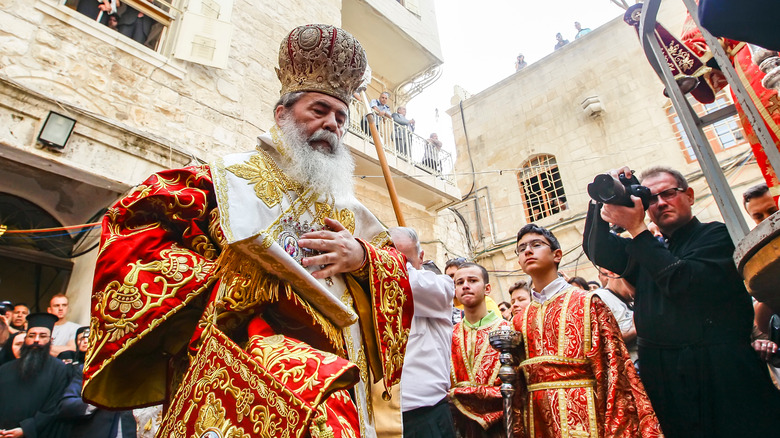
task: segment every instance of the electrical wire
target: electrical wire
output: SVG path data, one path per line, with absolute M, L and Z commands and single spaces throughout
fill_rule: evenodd
M 30 234 L 72 230 L 90 228 L 99 228 L 102 222 L 93 222 L 95 223 L 82 224 L 64 227 L 43 228 L 39 229 L 19 230 L 9 230 L 5 231 L 5 234 Z M 69 233 L 65 234 L 58 234 L 58 236 L 69 235 Z

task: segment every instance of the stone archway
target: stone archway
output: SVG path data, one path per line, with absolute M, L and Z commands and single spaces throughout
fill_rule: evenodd
M 65 292 L 73 266 L 70 257 L 73 249 L 74 241 L 70 234 L 64 231 L 54 231 L 43 233 L 5 233 L 0 239 L 0 300 L 9 300 L 15 303 L 24 302 L 34 311 L 45 311 L 48 304 L 48 298 L 56 293 Z M 63 227 L 61 223 L 41 207 L 23 198 L 0 191 L 0 225 L 7 227 L 7 231 L 20 230 L 28 230 Z

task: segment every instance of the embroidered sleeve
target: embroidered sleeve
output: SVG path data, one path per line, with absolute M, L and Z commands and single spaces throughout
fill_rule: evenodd
M 101 407 L 124 408 L 159 403 L 165 400 L 169 356 L 183 348 L 191 335 L 201 311 L 200 297 L 210 290 L 215 278 L 211 274 L 218 248 L 209 231 L 214 219 L 215 202 L 208 168 L 203 166 L 162 172 L 152 176 L 109 209 L 104 219 L 93 288 L 90 347 L 85 365 L 85 399 Z M 193 311 L 181 312 L 188 305 L 193 305 Z M 154 329 L 155 337 L 145 336 Z

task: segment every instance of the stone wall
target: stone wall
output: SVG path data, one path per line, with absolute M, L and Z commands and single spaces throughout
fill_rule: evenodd
M 268 128 L 272 122 L 272 106 L 278 97 L 279 86 L 274 69 L 277 61 L 279 43 L 290 29 L 299 24 L 313 22 L 340 24 L 340 0 L 317 1 L 317 7 L 300 0 L 280 2 L 264 1 L 236 1 L 233 7 L 233 31 L 228 68 L 220 69 L 180 61 L 152 51 L 52 0 L 23 1 L 5 0 L 0 5 L 0 21 L 4 23 L 0 33 L 0 74 L 31 89 L 77 106 L 123 125 L 166 139 L 198 156 L 206 158 L 253 146 L 258 133 Z

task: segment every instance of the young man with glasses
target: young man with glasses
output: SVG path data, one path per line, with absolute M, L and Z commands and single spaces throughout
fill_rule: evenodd
M 693 215 L 694 192 L 680 172 L 666 167 L 653 167 L 642 174 L 641 181 L 653 194 L 647 213 L 666 238 L 666 245 L 653 236 L 644 223 L 645 215 L 640 199 L 632 197 L 635 206 L 603 205 L 598 215 L 598 205 L 592 204 L 585 228 L 583 246 L 591 261 L 620 275 L 636 288 L 634 316 L 638 339 L 639 370 L 665 434 L 668 438 L 682 437 L 770 436 L 780 429 L 780 416 L 765 414 L 780 410 L 780 393 L 773 387 L 767 371 L 749 344 L 753 313 L 750 298 L 732 259 L 734 246 L 724 224 L 718 222 L 702 223 Z M 620 237 L 609 232 L 609 223 L 626 229 L 631 238 Z M 609 172 L 616 178 L 620 173 L 630 178 L 633 172 L 625 167 Z
M 531 303 L 513 319 L 514 328 L 522 334 L 525 356 L 520 366 L 525 376 L 527 395 L 524 404 L 524 412 L 526 436 L 534 437 L 592 436 L 660 437 L 661 433 L 656 416 L 637 374 L 621 336 L 621 332 L 610 310 L 598 296 L 568 283 L 558 275 L 558 267 L 563 255 L 559 242 L 550 231 L 535 224 L 527 224 L 518 232 L 516 252 L 522 271 L 531 276 L 533 286 Z

